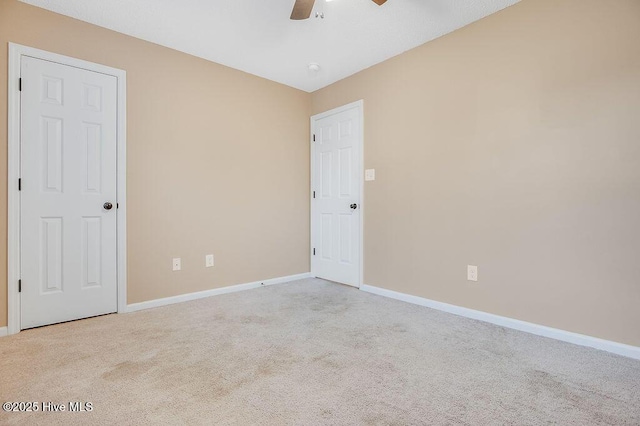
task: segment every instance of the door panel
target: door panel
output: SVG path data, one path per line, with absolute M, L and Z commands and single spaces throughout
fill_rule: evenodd
M 61 119 L 46 117 L 41 117 L 40 124 L 42 129 L 43 159 L 44 163 L 42 166 L 44 170 L 42 174 L 44 178 L 44 191 L 62 193 L 62 125 L 63 123 Z
M 101 286 L 101 251 L 102 243 L 101 232 L 102 228 L 101 217 L 82 217 L 83 224 L 82 231 L 83 231 L 82 240 L 83 245 L 81 250 L 83 274 L 82 275 L 82 288 L 97 286 Z
M 83 163 L 82 165 L 85 172 L 82 176 L 83 180 L 83 192 L 101 194 L 101 174 L 102 156 L 101 141 L 102 129 L 100 124 L 92 123 L 82 123 L 82 153 L 81 155 Z
M 362 140 L 361 136 L 362 126 L 360 105 L 356 107 L 325 116 L 314 121 L 316 140 L 313 144 L 312 185 L 316 195 L 312 200 L 312 243 L 316 254 L 312 256 L 312 273 L 316 276 L 338 282 L 355 286 L 360 284 L 361 211 L 360 188 L 362 171 L 361 146 Z M 355 204 L 357 208 L 350 208 Z
M 42 218 L 40 226 L 40 245 L 42 252 L 42 259 L 41 263 L 42 271 L 41 277 L 42 281 L 42 293 L 55 293 L 63 291 L 62 282 L 62 218 Z
M 22 291 L 21 296 L 21 323 L 23 329 L 117 311 L 116 250 L 116 211 L 102 209 L 105 202 L 116 203 L 116 123 L 117 81 L 115 77 L 34 58 L 23 56 L 21 60 L 23 87 L 21 94 L 21 262 Z

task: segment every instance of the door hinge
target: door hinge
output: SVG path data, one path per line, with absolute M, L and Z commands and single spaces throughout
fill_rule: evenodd
M 116 209 L 119 209 L 119 203 L 116 203 Z
M 316 136 L 314 133 L 313 138 L 314 143 L 316 140 Z
M 316 191 L 313 191 L 313 197 L 315 200 L 316 196 Z
M 22 91 L 22 78 L 19 78 L 19 91 Z
M 19 279 L 18 284 L 18 292 L 21 293 L 22 286 L 21 283 L 21 279 Z
M 313 253 L 314 257 L 316 254 L 316 250 L 317 249 L 313 248 Z
M 19 178 L 18 181 L 18 190 L 21 191 L 21 178 Z

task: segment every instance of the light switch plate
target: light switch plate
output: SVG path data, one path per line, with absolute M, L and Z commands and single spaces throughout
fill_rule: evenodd
M 206 255 L 205 260 L 205 266 L 208 267 L 213 267 L 214 265 L 214 255 L 212 254 L 208 254 L 210 255 Z
M 375 169 L 366 169 L 365 172 L 365 181 L 374 181 L 375 179 Z
M 173 258 L 173 271 L 177 271 L 181 270 L 181 258 Z

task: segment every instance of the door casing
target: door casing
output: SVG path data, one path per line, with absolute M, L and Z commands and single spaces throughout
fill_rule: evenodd
M 21 278 L 20 239 L 20 193 L 17 180 L 21 177 L 21 137 L 20 133 L 21 113 L 20 81 L 21 75 L 21 57 L 27 56 L 113 76 L 117 79 L 117 127 L 116 131 L 117 169 L 117 207 L 116 211 L 117 287 L 118 313 L 126 312 L 127 277 L 126 252 L 126 71 L 13 43 L 9 43 L 8 96 L 8 237 L 7 257 L 8 317 L 7 330 L 8 334 L 17 334 L 20 330 L 21 301 L 18 285 Z
M 361 216 L 360 222 L 359 239 L 359 248 L 360 252 L 359 261 L 359 276 L 357 288 L 361 287 L 363 283 L 364 265 L 364 216 L 365 210 L 364 185 L 364 100 L 360 100 L 311 116 L 310 121 L 310 213 L 310 263 L 311 275 L 315 276 L 316 272 L 313 267 L 313 260 L 314 236 L 312 232 L 314 228 L 314 217 L 313 212 L 314 206 L 313 191 L 316 186 L 315 179 L 315 150 L 313 149 L 314 137 L 316 133 L 316 122 L 328 116 L 352 109 L 359 109 L 360 130 L 360 152 L 357 153 L 360 157 L 363 170 L 359 178 L 359 187 L 360 203 L 359 207 Z

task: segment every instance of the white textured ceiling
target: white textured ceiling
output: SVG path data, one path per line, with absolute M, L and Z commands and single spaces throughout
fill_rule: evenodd
M 520 0 L 389 0 L 381 7 L 368 0 L 317 0 L 311 18 L 303 21 L 288 20 L 295 0 L 20 0 L 27 3 L 184 52 L 306 91 L 311 92 L 433 39 L 457 29 L 513 4 Z M 318 63 L 322 69 L 315 75 L 308 70 L 309 63 Z M 324 13 L 325 19 L 317 19 L 312 16 L 316 11 Z

